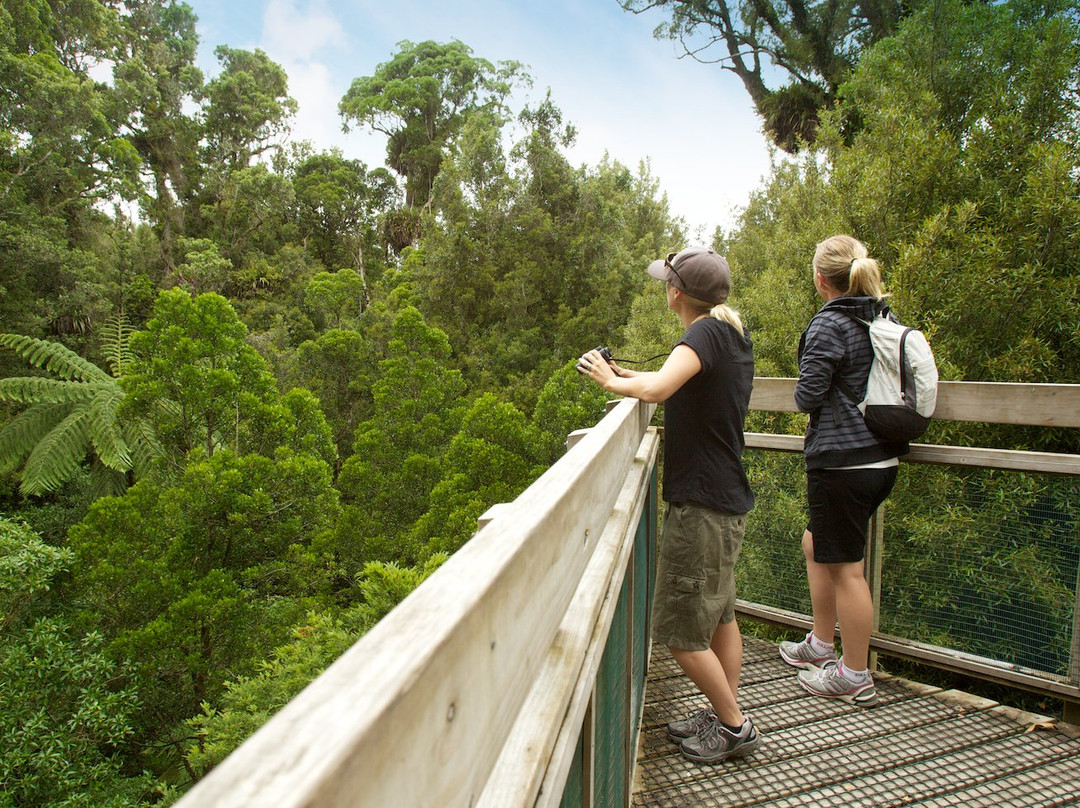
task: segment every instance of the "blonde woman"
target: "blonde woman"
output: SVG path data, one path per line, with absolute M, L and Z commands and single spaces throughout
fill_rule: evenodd
M 650 402 L 663 403 L 665 428 L 663 498 L 668 503 L 660 547 L 652 630 L 653 641 L 667 645 L 676 661 L 707 699 L 709 704 L 668 725 L 668 732 L 686 757 L 698 763 L 712 763 L 750 753 L 760 740 L 752 722 L 739 710 L 737 691 L 742 662 L 742 640 L 734 614 L 735 589 L 733 574 L 753 497 L 741 460 L 744 445 L 743 430 L 753 379 L 753 345 L 736 312 L 725 304 L 730 291 L 730 269 L 726 260 L 710 249 L 690 248 L 651 263 L 648 274 L 666 283 L 666 304 L 679 318 L 685 331 L 659 371 L 639 373 L 606 361 L 598 351 L 591 351 L 579 359 L 579 370 L 609 392 Z
M 864 392 L 873 355 L 868 330 L 859 320 L 869 321 L 887 309 L 879 266 L 858 239 L 839 234 L 817 244 L 813 261 L 813 284 L 825 302 L 804 331 L 799 345 L 799 376 L 794 395 L 798 410 L 811 414 L 804 445 L 810 523 L 802 538 L 813 614 L 813 629 L 802 642 L 781 642 L 780 653 L 785 662 L 800 669 L 799 682 L 808 692 L 866 707 L 874 706 L 879 699 L 867 665 L 873 612 L 870 592 L 863 571 L 865 539 L 870 517 L 892 490 L 898 471 L 898 457 L 908 452 L 908 444 L 888 442 L 871 433 L 856 405 L 837 385 Z M 838 659 L 832 640 L 838 620 L 844 655 Z

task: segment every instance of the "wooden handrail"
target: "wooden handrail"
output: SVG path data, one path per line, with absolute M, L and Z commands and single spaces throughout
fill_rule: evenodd
M 625 399 L 518 498 L 505 506 L 441 567 L 322 674 L 177 803 L 181 808 L 240 806 L 287 808 L 369 805 L 476 805 L 549 653 L 614 511 L 655 407 Z
M 1080 385 L 970 382 L 940 382 L 934 419 L 1038 427 L 1080 427 Z M 1063 697 L 1067 720 L 1080 721 L 1080 576 L 1078 572 L 1071 635 L 1069 671 L 1067 678 L 939 647 L 874 632 L 870 643 L 871 649 L 1014 686 Z M 913 444 L 902 462 L 937 464 L 1075 476 L 1080 476 L 1080 455 L 924 444 Z M 794 402 L 795 378 L 756 377 L 750 404 L 751 411 L 797 412 Z M 736 611 L 751 618 L 803 630 L 810 625 L 809 617 L 766 605 L 740 601 Z M 803 448 L 803 435 L 746 433 L 746 448 L 800 453 Z M 868 543 L 867 567 L 871 582 L 881 574 L 881 539 Z M 879 602 L 875 597 L 875 622 L 877 626 Z
M 943 420 L 1051 427 L 1080 427 L 1080 385 L 943 381 L 939 383 L 937 406 L 933 418 Z M 756 377 L 754 383 L 750 406 L 752 411 L 796 412 L 793 396 L 796 378 Z

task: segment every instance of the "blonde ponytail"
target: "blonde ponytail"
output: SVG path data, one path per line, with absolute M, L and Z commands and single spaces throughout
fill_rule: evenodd
M 866 247 L 858 240 L 848 235 L 836 235 L 817 244 L 813 261 L 814 269 L 825 279 L 829 286 L 848 296 L 866 296 L 880 300 L 887 296 L 883 286 L 879 264 L 875 259 L 869 257 Z

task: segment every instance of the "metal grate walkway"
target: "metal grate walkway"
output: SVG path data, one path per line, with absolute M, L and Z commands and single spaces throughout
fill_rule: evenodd
M 703 767 L 684 759 L 665 733 L 664 725 L 700 705 L 700 697 L 664 648 L 654 646 L 647 687 L 632 806 L 845 806 L 962 806 L 966 808 L 1016 806 L 1080 806 L 1080 729 L 957 691 L 947 691 L 886 676 L 876 677 L 880 705 L 869 710 L 809 695 L 796 682 L 794 670 L 781 662 L 774 643 L 744 636 L 744 661 L 739 702 L 763 736 L 757 752 L 744 759 Z

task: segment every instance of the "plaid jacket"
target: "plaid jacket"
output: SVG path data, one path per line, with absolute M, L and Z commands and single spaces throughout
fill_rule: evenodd
M 883 441 L 868 429 L 857 406 L 835 386 L 834 380 L 841 379 L 860 394 L 865 390 L 873 354 L 867 329 L 843 312 L 850 312 L 867 321 L 887 306 L 871 297 L 841 297 L 827 302 L 815 315 L 802 335 L 799 346 L 799 375 L 794 394 L 795 404 L 799 410 L 811 414 L 805 437 L 804 453 L 807 469 L 833 468 L 874 462 L 907 454 L 908 444 Z

